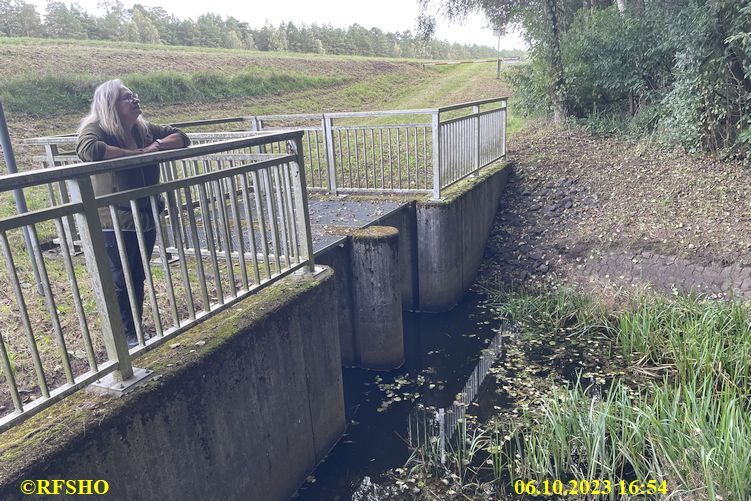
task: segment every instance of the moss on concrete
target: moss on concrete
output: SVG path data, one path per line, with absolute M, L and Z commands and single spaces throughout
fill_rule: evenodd
M 333 271 L 327 270 L 322 274 L 287 277 L 205 320 L 135 360 L 134 365 L 155 371 L 154 377 L 121 398 L 98 395 L 80 390 L 0 435 L 0 487 L 20 480 L 27 469 L 45 462 L 66 449 L 71 448 L 86 438 L 87 430 L 98 428 L 107 421 L 114 418 L 126 407 L 141 399 L 152 395 L 163 385 L 177 378 L 186 370 L 236 336 L 241 334 L 295 301 L 308 291 L 333 278 Z
M 399 233 L 398 229 L 390 226 L 370 226 L 364 228 L 354 229 L 351 233 L 353 240 L 363 241 L 364 240 L 379 240 L 397 237 Z
M 420 202 L 422 205 L 433 206 L 439 206 L 454 203 L 456 200 L 470 191 L 477 185 L 482 183 L 490 177 L 507 168 L 511 168 L 512 163 L 506 160 L 502 160 L 480 170 L 480 175 L 467 177 L 446 189 L 442 191 L 442 198 L 438 200 L 426 199 Z

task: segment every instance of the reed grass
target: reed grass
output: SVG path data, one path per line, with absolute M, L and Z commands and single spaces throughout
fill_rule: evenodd
M 495 313 L 519 324 L 528 335 L 550 337 L 562 332 L 586 335 L 606 333 L 629 366 L 627 370 L 641 377 L 614 381 L 606 388 L 585 384 L 580 377 L 572 386 L 554 386 L 544 408 L 524 411 L 517 420 L 492 420 L 462 434 L 472 440 L 450 453 L 448 461 L 460 461 L 464 470 L 454 478 L 467 488 L 489 483 L 502 492 L 514 492 L 511 487 L 516 479 L 536 480 L 540 486 L 544 480 L 599 479 L 667 482 L 667 494 L 654 496 L 661 499 L 741 501 L 751 499 L 751 383 L 749 379 L 751 340 L 751 313 L 744 303 L 704 301 L 696 297 L 643 296 L 621 312 L 609 311 L 592 299 L 567 288 L 518 293 L 493 291 Z M 608 498 L 623 499 L 616 488 Z

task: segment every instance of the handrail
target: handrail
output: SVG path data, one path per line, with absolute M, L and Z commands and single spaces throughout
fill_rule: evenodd
M 118 159 L 56 167 L 0 177 L 0 191 L 33 187 L 45 183 L 65 183 L 71 201 L 43 209 L 0 219 L 0 250 L 6 271 L 2 286 L 15 300 L 19 323 L 12 336 L 5 329 L 0 335 L 0 390 L 12 399 L 12 412 L 0 413 L 0 433 L 90 383 L 106 377 L 121 385 L 145 373 L 131 365 L 134 359 L 218 311 L 296 271 L 315 269 L 300 131 L 261 135 Z M 160 184 L 95 197 L 91 174 L 161 163 L 165 176 Z M 115 286 L 109 267 L 111 256 L 105 248 L 101 217 L 108 212 L 118 247 L 138 344 L 130 350 L 126 343 Z M 153 329 L 149 339 L 140 320 L 135 280 L 123 248 L 125 232 L 122 221 L 133 223 L 145 275 L 144 310 Z M 33 291 L 25 292 L 22 273 L 31 259 L 39 264 L 46 314 L 28 309 Z M 59 237 L 60 253 L 42 253 L 36 226 L 53 223 Z M 84 263 L 77 263 L 62 221 L 75 218 L 74 228 L 85 257 L 85 273 L 74 271 Z M 22 227 L 29 229 L 32 240 L 31 258 L 20 252 L 11 244 Z M 149 262 L 151 250 L 143 234 L 153 229 L 160 263 Z M 21 395 L 31 387 L 37 398 L 26 403 Z M 21 370 L 37 381 L 22 380 L 24 387 L 17 386 Z M 61 379 L 54 378 L 56 367 L 62 367 Z M 89 301 L 96 305 L 96 312 L 83 306 Z M 85 362 L 74 364 L 73 357 L 83 358 Z M 162 271 L 154 273 L 151 267 L 158 264 Z M 129 216 L 120 221 L 123 209 Z M 51 342 L 39 343 L 49 337 Z
M 505 137 L 507 97 L 503 96 L 433 108 L 323 113 L 277 114 L 221 118 L 174 124 L 180 126 L 218 125 L 236 122 L 249 122 L 249 132 L 201 133 L 205 140 L 216 138 L 213 134 L 244 134 L 269 130 L 283 132 L 303 130 L 303 153 L 307 163 L 307 183 L 310 188 L 336 194 L 340 191 L 372 193 L 430 192 L 433 198 L 440 198 L 443 189 L 471 174 L 476 174 L 485 165 L 505 155 Z M 370 124 L 355 120 L 400 115 L 424 115 L 432 118 L 424 123 Z M 57 153 L 49 148 L 72 142 L 75 138 L 58 138 L 29 139 L 28 144 L 43 144 L 48 150 L 46 164 L 56 163 Z M 472 108 L 460 117 L 444 119 L 446 112 Z M 481 111 L 480 107 L 495 103 L 500 107 Z M 462 148 L 475 148 L 458 154 L 455 150 L 460 144 Z M 472 168 L 456 166 L 462 163 L 472 163 Z M 283 122 L 281 127 L 267 122 Z M 348 119 L 349 123 L 336 123 Z M 70 161 L 61 158 L 60 162 Z
M 293 140 L 301 136 L 301 132 L 289 131 L 291 132 L 268 133 L 250 137 L 189 146 L 185 148 L 161 151 L 107 160 L 52 167 L 0 176 L 0 192 L 63 181 L 70 178 L 94 175 L 106 172 L 141 167 L 166 162 L 237 149 L 252 147 L 279 141 Z
M 438 111 L 442 113 L 448 111 L 464 108 L 472 106 L 480 106 L 484 104 L 489 104 L 493 102 L 507 102 L 508 97 L 498 97 L 496 98 L 491 98 L 482 100 L 459 103 L 451 105 L 438 108 Z

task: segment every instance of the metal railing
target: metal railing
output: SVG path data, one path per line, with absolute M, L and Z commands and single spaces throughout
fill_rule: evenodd
M 172 124 L 185 129 L 197 127 L 205 128 L 234 126 L 252 132 L 302 130 L 302 151 L 306 167 L 306 181 L 309 189 L 332 193 L 429 193 L 437 200 L 446 188 L 469 176 L 478 175 L 481 168 L 505 157 L 507 98 L 501 97 L 436 108 L 313 114 L 264 115 L 205 120 Z M 45 157 L 35 157 L 43 166 L 75 161 L 74 155 L 58 153 L 60 145 L 75 145 L 75 136 L 58 136 L 28 140 L 26 144 L 36 144 L 45 147 Z M 195 139 L 202 136 L 207 141 L 242 132 L 214 132 L 188 135 Z
M 264 134 L 114 160 L 54 167 L 0 177 L 0 191 L 32 189 L 39 186 L 64 184 L 70 201 L 0 220 L 0 248 L 5 264 L 0 272 L 0 282 L 7 293 L 0 297 L 0 367 L 3 381 L 0 387 L 0 432 L 80 388 L 109 374 L 116 380 L 128 380 L 133 374 L 132 359 L 234 302 L 298 270 L 312 270 L 314 265 L 302 146 L 301 131 Z M 114 234 L 122 250 L 123 232 L 117 214 L 124 210 L 131 213 L 145 272 L 145 294 L 143 324 L 139 317 L 133 277 L 121 251 L 121 260 L 138 340 L 137 346 L 129 350 L 125 339 L 100 218 L 104 211 L 112 217 Z M 157 185 L 95 197 L 90 176 L 100 173 L 147 166 L 160 163 L 163 181 Z M 41 275 L 42 295 L 38 295 L 30 273 L 31 263 L 22 246 L 21 229 L 27 228 L 32 238 L 32 255 Z M 84 256 L 74 256 L 66 238 L 63 221 L 74 218 Z M 38 226 L 54 225 L 61 247 L 44 249 L 38 240 Z M 154 226 L 159 259 L 155 265 L 148 260 L 148 247 L 141 232 Z

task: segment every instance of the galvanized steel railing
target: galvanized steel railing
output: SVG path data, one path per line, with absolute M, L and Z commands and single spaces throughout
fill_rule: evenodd
M 440 199 L 442 190 L 470 175 L 478 175 L 480 169 L 505 157 L 507 98 L 495 98 L 432 109 L 421 109 L 293 115 L 267 115 L 247 118 L 254 130 L 282 130 L 293 127 L 301 127 L 306 131 L 303 143 L 306 162 L 310 167 L 308 174 L 308 187 L 324 190 L 333 194 L 353 192 L 378 193 L 427 192 Z
M 428 193 L 439 199 L 443 190 L 465 177 L 479 174 L 479 169 L 505 157 L 507 98 L 495 98 L 437 108 L 314 114 L 266 115 L 205 120 L 172 124 L 182 128 L 226 126 L 235 125 L 249 132 L 303 130 L 302 151 L 305 163 L 308 189 L 332 193 Z M 58 147 L 65 144 L 74 145 L 76 140 L 74 135 L 28 140 L 27 144 L 37 144 L 45 148 L 46 156 L 34 158 L 45 166 L 75 160 L 74 155 L 60 155 Z M 209 141 L 242 132 L 215 132 L 190 135 L 193 139 Z
M 133 374 L 132 359 L 231 303 L 297 270 L 314 267 L 300 131 L 267 134 L 106 161 L 56 167 L 0 177 L 0 192 L 63 183 L 70 200 L 50 207 L 0 220 L 0 247 L 5 265 L 0 280 L 6 295 L 0 297 L 0 366 L 4 381 L 0 386 L 0 431 L 86 385 L 111 373 L 115 380 L 128 380 Z M 155 220 L 159 263 L 149 263 L 142 233 L 137 231 L 138 244 L 147 275 L 143 325 L 134 313 L 139 345 L 128 351 L 121 322 L 98 211 L 103 208 L 113 216 L 116 240 L 123 242 L 116 212 L 129 207 L 137 230 Z M 161 184 L 95 198 L 90 175 L 160 163 L 163 175 Z M 41 275 L 42 295 L 37 293 L 28 256 L 22 250 L 21 229 L 28 228 L 32 238 L 32 254 Z M 43 248 L 39 241 L 38 227 L 52 225 L 59 236 L 60 248 Z M 84 257 L 73 255 L 63 222 L 73 218 Z M 123 259 L 132 312 L 138 311 L 131 273 Z M 149 199 L 146 210 L 138 200 Z

